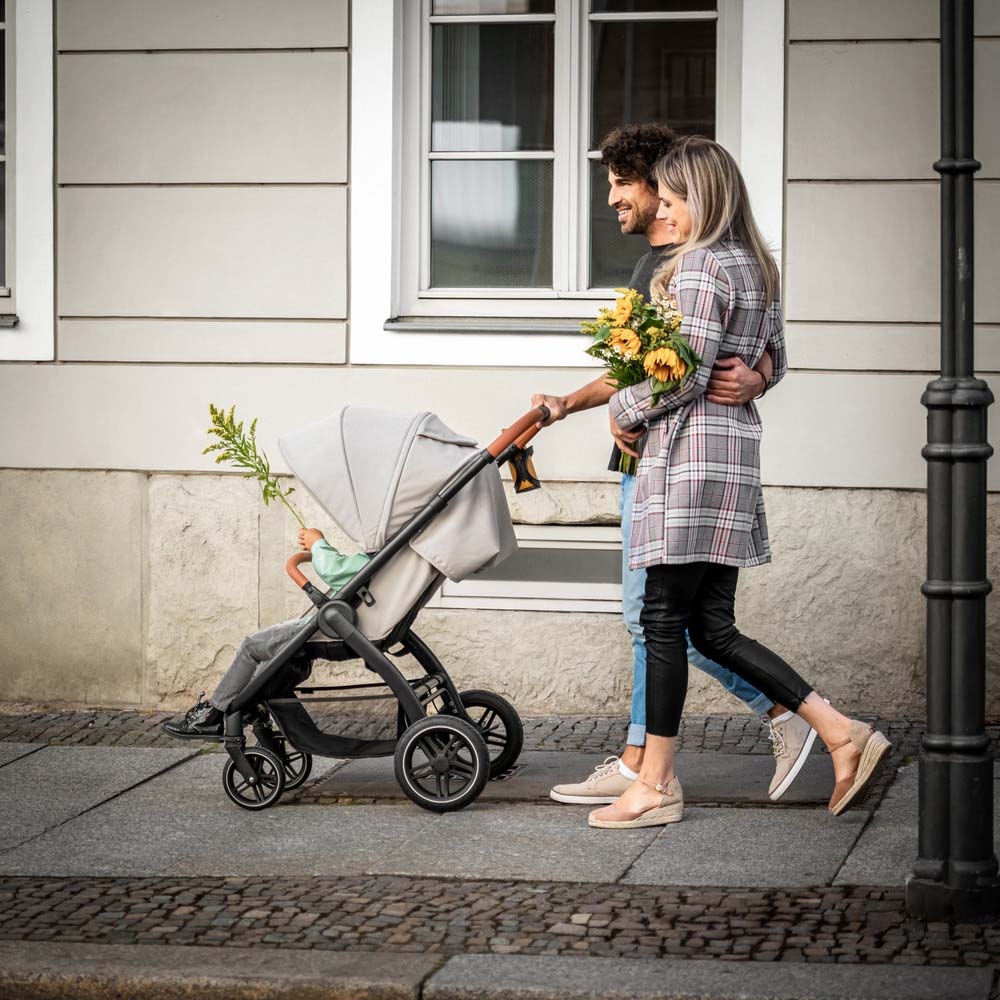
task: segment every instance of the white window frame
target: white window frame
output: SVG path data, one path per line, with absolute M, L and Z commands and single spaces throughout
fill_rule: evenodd
M 408 150 L 404 129 L 413 96 L 405 59 L 419 41 L 406 10 L 418 7 L 414 0 L 368 0 L 353 7 L 352 18 L 351 154 L 353 163 L 350 188 L 351 361 L 356 364 L 527 367 L 589 367 L 574 331 L 577 319 L 593 315 L 600 290 L 561 299 L 558 295 L 468 298 L 456 318 L 455 301 L 427 297 L 407 315 L 420 318 L 410 329 L 384 329 L 384 322 L 399 316 L 408 303 L 402 261 L 408 246 L 403 234 L 414 211 L 413 180 L 420 173 Z M 720 104 L 717 119 L 718 136 L 741 162 L 758 220 L 767 239 L 780 255 L 783 209 L 784 109 L 784 0 L 721 0 L 727 23 L 719 48 L 719 94 L 733 95 Z M 585 190 L 575 200 L 581 221 L 590 212 Z M 571 116 L 579 129 L 580 113 Z
M 446 580 L 427 606 L 440 609 L 516 610 L 574 612 L 621 613 L 622 588 L 620 584 L 583 584 L 572 581 L 539 582 L 497 581 L 473 577 L 458 583 Z M 558 525 L 514 525 L 519 548 L 540 548 L 601 549 L 621 552 L 620 528 Z
M 6 223 L 13 226 L 12 252 L 7 260 L 7 281 L 11 296 L 0 300 L 0 314 L 15 308 L 18 321 L 14 327 L 0 327 L 0 360 L 53 360 L 55 340 L 54 277 L 54 205 L 53 142 L 54 112 L 53 57 L 54 43 L 53 3 L 7 0 L 14 7 L 13 28 L 13 95 L 7 94 L 7 132 L 13 151 L 13 171 L 8 161 L 8 185 L 13 186 L 13 210 Z

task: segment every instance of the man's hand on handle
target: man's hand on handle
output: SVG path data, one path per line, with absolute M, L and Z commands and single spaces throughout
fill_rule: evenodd
M 532 407 L 545 406 L 549 409 L 549 418 L 539 423 L 539 427 L 549 426 L 554 423 L 565 418 L 568 412 L 564 398 L 542 394 L 536 394 L 532 396 L 531 403 Z

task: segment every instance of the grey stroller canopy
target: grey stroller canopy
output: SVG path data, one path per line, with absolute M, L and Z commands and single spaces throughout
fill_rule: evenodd
M 349 405 L 325 420 L 279 437 L 279 446 L 292 472 L 332 519 L 367 552 L 377 552 L 398 529 L 422 511 L 450 478 L 477 450 L 477 442 L 454 432 L 431 412 L 403 413 Z M 437 571 L 456 582 L 502 561 L 517 549 L 511 521 L 497 466 L 491 465 L 478 474 L 429 525 L 409 542 L 410 548 Z

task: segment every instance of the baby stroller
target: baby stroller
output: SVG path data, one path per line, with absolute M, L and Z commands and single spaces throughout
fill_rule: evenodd
M 437 812 L 457 810 L 476 800 L 488 780 L 506 772 L 518 758 L 523 742 L 522 724 L 511 703 L 490 691 L 458 691 L 443 665 L 411 628 L 418 614 L 446 577 L 456 581 L 502 561 L 517 548 L 497 466 L 509 460 L 516 469 L 529 468 L 526 444 L 549 414 L 545 406 L 530 411 L 485 449 L 451 431 L 433 413 L 403 414 L 349 406 L 329 418 L 278 440 L 289 467 L 326 512 L 373 557 L 338 593 L 321 593 L 298 568 L 311 554 L 297 551 L 286 563 L 286 572 L 316 606 L 301 618 L 301 628 L 264 667 L 233 703 L 224 720 L 224 747 L 229 757 L 222 776 L 226 794 L 239 807 L 259 811 L 276 803 L 285 790 L 300 786 L 309 777 L 313 755 L 341 758 L 393 757 L 396 778 L 406 795 L 419 806 Z M 396 698 L 396 739 L 360 739 L 322 731 L 307 709 L 311 703 L 372 698 Z M 314 660 L 347 661 L 359 657 L 381 682 L 324 687 L 308 685 Z M 410 654 L 425 674 L 408 680 L 391 659 Z M 251 727 L 257 746 L 247 746 L 245 730 Z M 519 490 L 537 485 L 532 472 L 531 483 L 518 482 Z

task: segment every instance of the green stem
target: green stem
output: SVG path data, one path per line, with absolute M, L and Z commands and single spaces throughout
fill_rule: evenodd
M 305 529 L 306 525 L 296 510 L 287 500 L 284 495 L 279 494 L 281 500 L 291 512 L 298 522 L 301 528 Z

